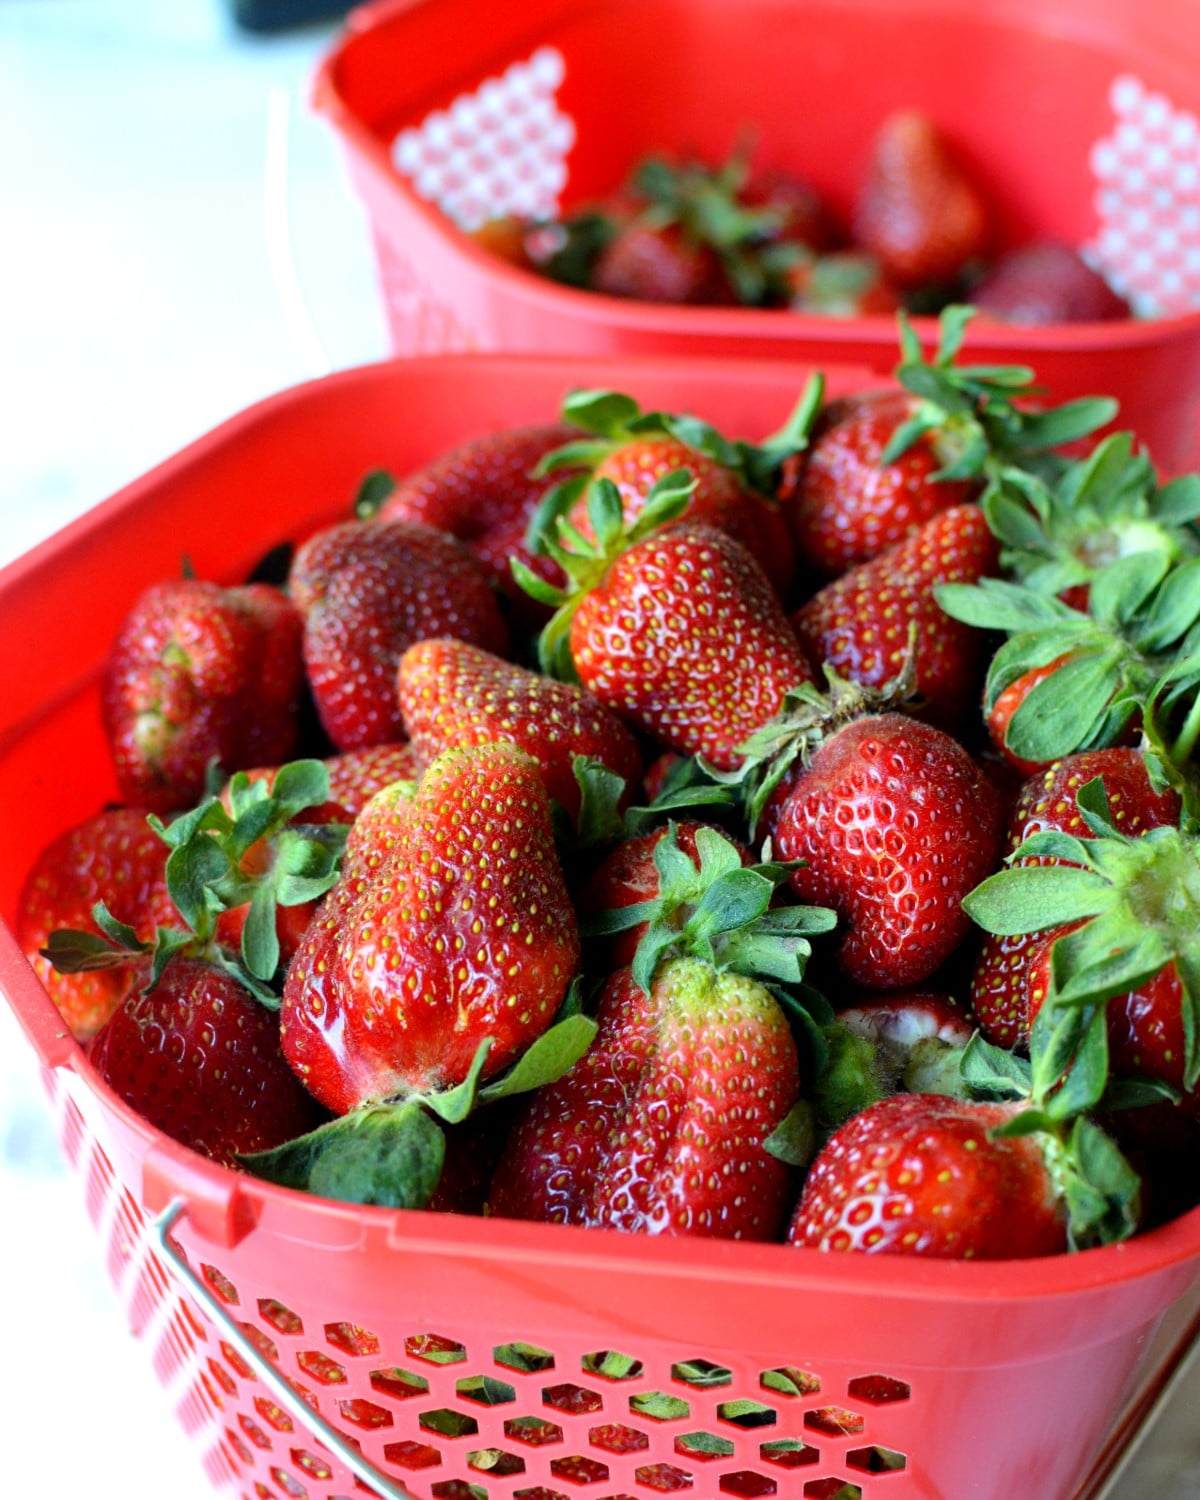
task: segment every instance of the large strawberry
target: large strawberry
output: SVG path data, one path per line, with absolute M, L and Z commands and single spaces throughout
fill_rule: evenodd
M 236 1165 L 239 1154 L 270 1148 L 310 1131 L 326 1117 L 286 1063 L 280 1045 L 278 1013 L 267 1008 L 225 969 L 183 954 L 170 958 L 153 988 L 132 993 L 97 1035 L 90 1049 L 90 1061 L 109 1087 L 150 1122 L 177 1141 L 226 1165 Z
M 808 955 L 807 934 L 828 929 L 831 913 L 773 906 L 774 892 L 787 873 L 783 866 L 744 867 L 741 850 L 711 829 L 699 829 L 694 863 L 672 837 L 654 848 L 662 895 L 646 904 L 649 926 L 630 967 L 617 970 L 605 981 L 597 1009 L 598 1033 L 589 1051 L 556 1082 L 535 1094 L 519 1117 L 493 1181 L 490 1203 L 495 1214 L 560 1222 L 604 1225 L 642 1232 L 766 1239 L 777 1237 L 787 1211 L 792 1173 L 767 1144 L 791 1116 L 800 1091 L 799 1057 L 787 1018 L 774 994 L 755 974 L 798 983 Z M 627 906 L 618 915 L 627 925 L 639 912 Z M 678 901 L 680 884 L 691 886 Z
M 403 738 L 395 687 L 395 672 L 401 654 L 415 641 L 436 636 L 463 638 L 502 654 L 508 647 L 508 629 L 482 566 L 455 537 L 420 523 L 369 519 L 342 522 L 311 535 L 296 551 L 289 575 L 289 591 L 304 615 L 304 659 L 322 725 L 339 751 Z
M 975 712 L 983 673 L 984 636 L 946 614 L 936 602 L 934 587 L 947 582 L 972 582 L 996 570 L 998 547 L 979 507 L 965 504 L 941 511 L 894 547 L 827 584 L 790 617 L 799 638 L 813 660 L 824 662 L 845 678 L 878 689 L 897 680 L 912 656 L 914 687 L 928 717 L 948 727 L 960 726 Z
M 1143 755 L 1131 748 L 1117 747 L 1071 755 L 1024 783 L 1010 814 L 1001 852 L 1007 863 L 1034 834 L 1051 832 L 1069 835 L 1076 840 L 1092 838 L 1091 830 L 1077 803 L 1078 790 L 1099 776 L 1123 832 L 1135 838 L 1154 828 L 1176 825 L 1182 808 L 1178 794 L 1170 790 L 1155 790 Z M 987 1037 L 1003 1047 L 1027 1046 L 1029 1034 L 1028 993 L 1029 971 L 1042 929 L 1037 924 L 1022 932 L 987 932 L 972 977 L 971 1004 Z M 1046 855 L 1021 855 L 1017 863 L 1044 863 Z
M 543 632 L 540 648 L 543 664 L 562 675 L 573 671 L 596 697 L 641 729 L 660 747 L 703 756 L 722 770 L 740 765 L 739 745 L 780 710 L 787 690 L 812 679 L 812 670 L 773 589 L 750 553 L 724 531 L 685 521 L 663 526 L 686 493 L 672 477 L 658 485 L 656 496 L 632 525 L 624 522 L 616 487 L 602 479 L 591 487 L 589 502 L 597 543 L 591 547 L 580 537 L 575 551 L 553 548 L 569 577 L 568 589 L 541 595 L 560 607 Z
M 574 769 L 576 757 L 594 759 L 625 780 L 631 792 L 641 777 L 642 759 L 638 744 L 622 720 L 584 688 L 551 679 L 501 659 L 471 644 L 452 640 L 427 640 L 411 646 L 400 660 L 397 679 L 401 717 L 415 753 L 426 765 L 445 750 L 470 745 L 507 742 L 523 748 L 540 766 L 547 790 L 574 821 L 579 816 L 581 793 Z
M 107 661 L 101 691 L 103 719 L 122 797 L 131 804 L 163 813 L 191 805 L 203 794 L 211 761 L 228 772 L 288 758 L 297 743 L 303 672 L 301 652 L 302 622 L 293 605 L 271 584 L 253 584 L 229 589 L 194 577 L 157 583 L 143 592 L 119 628 Z
M 686 414 L 659 411 L 643 412 L 631 397 L 614 391 L 585 390 L 572 393 L 563 404 L 563 416 L 586 432 L 543 461 L 548 467 L 581 466 L 585 472 L 565 480 L 558 490 L 550 492 L 534 526 L 546 535 L 556 515 L 565 514 L 574 528 L 589 541 L 595 540 L 588 511 L 588 479 L 607 479 L 616 486 L 627 522 L 635 522 L 658 482 L 683 469 L 695 480 L 682 518 L 718 527 L 736 537 L 754 555 L 781 596 L 788 591 L 795 567 L 791 536 L 773 494 L 786 459 L 803 448 L 823 394 L 823 383 L 811 381 L 781 430 L 758 445 L 729 440 L 709 424 Z
M 773 740 L 786 767 L 772 793 L 769 820 L 776 856 L 803 862 L 791 878 L 799 899 L 835 908 L 843 925 L 836 960 L 842 972 L 860 985 L 876 989 L 904 988 L 921 983 L 954 953 L 971 929 L 961 899 L 996 866 L 1001 823 L 992 787 L 968 752 L 946 732 L 899 712 L 864 712 L 853 692 L 835 681 L 831 699 L 802 689 L 789 712 L 757 738 L 769 752 Z M 758 754 L 760 745 L 751 740 L 747 753 Z M 837 728 L 844 714 L 856 715 Z
M 537 504 L 561 476 L 535 473 L 540 460 L 578 435 L 575 428 L 565 422 L 517 426 L 481 434 L 441 453 L 425 465 L 399 480 L 376 512 L 383 520 L 401 520 L 429 525 L 457 537 L 485 567 L 492 585 L 524 613 L 530 601 L 514 583 L 508 559 L 515 555 L 556 582 L 558 571 L 547 558 L 536 558 L 525 544 L 526 532 Z
M 854 208 L 853 232 L 856 242 L 876 255 L 892 278 L 906 288 L 953 285 L 988 250 L 993 231 L 993 215 L 982 191 L 941 129 L 929 117 L 910 109 L 889 116 L 878 129 Z
M 166 883 L 167 844 L 150 828 L 145 811 L 129 808 L 105 810 L 84 820 L 50 842 L 38 856 L 25 878 L 17 903 L 15 937 L 77 1040 L 87 1040 L 101 1027 L 139 978 L 138 971 L 127 964 L 68 973 L 57 970 L 43 952 L 52 933 L 65 928 L 101 935 L 92 915 L 98 901 L 146 943 L 153 939 L 156 928 L 179 920 Z
M 1093 322 L 1132 317 L 1130 304 L 1072 247 L 1062 242 L 1044 239 L 1012 248 L 997 258 L 970 290 L 970 299 L 981 315 L 1028 327 L 1067 322 Z
M 536 762 L 511 744 L 490 744 L 447 751 L 428 768 L 396 828 L 393 850 L 370 873 L 334 887 L 287 972 L 283 1002 L 283 1041 L 288 1058 L 311 1091 L 338 1114 L 370 1102 L 455 1087 L 466 1079 L 482 1043 L 490 1043 L 484 1072 L 489 1077 L 508 1065 L 550 1025 L 567 992 L 579 960 L 579 937 L 554 846 L 549 801 Z

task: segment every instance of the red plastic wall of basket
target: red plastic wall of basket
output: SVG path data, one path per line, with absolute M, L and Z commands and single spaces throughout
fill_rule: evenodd
M 886 113 L 901 106 L 921 107 L 946 130 L 995 198 L 1006 241 L 1056 236 L 1082 249 L 1156 319 L 1030 329 L 974 325 L 968 346 L 981 361 L 1031 362 L 1057 399 L 1102 391 L 1122 400 L 1122 423 L 1140 432 L 1165 470 L 1196 467 L 1200 441 L 1200 36 L 1193 0 L 764 0 L 521 0 L 499 7 L 482 0 L 383 0 L 355 11 L 315 80 L 314 101 L 340 136 L 349 175 L 366 210 L 394 349 L 407 354 L 469 349 L 591 353 L 700 353 L 852 362 L 886 372 L 894 365 L 895 328 L 891 318 L 831 319 L 785 312 L 641 305 L 556 286 L 480 251 L 463 232 L 491 214 L 568 208 L 615 186 L 647 151 L 678 150 L 720 160 L 746 125 L 755 128 L 762 165 L 792 165 L 845 210 L 860 179 L 872 135 Z
M 148 1234 L 147 1216 L 179 1203 L 175 1236 L 189 1264 L 249 1341 L 362 1455 L 418 1500 L 653 1497 L 682 1488 L 699 1497 L 772 1495 L 869 1500 L 1065 1500 L 1074 1493 L 1132 1390 L 1157 1374 L 1167 1337 L 1192 1316 L 1200 1270 L 1200 1210 L 1120 1247 L 1035 1263 L 934 1265 L 822 1255 L 775 1246 L 649 1240 L 603 1232 L 341 1206 L 255 1182 L 193 1156 L 135 1118 L 92 1074 L 4 925 L 0 925 L 0 986 L 36 1049 L 58 1112 L 65 1150 L 79 1171 L 114 1285 L 217 1489 L 250 1500 L 341 1500 L 362 1492 L 351 1473 L 276 1399 L 233 1340 L 181 1285 Z M 340 374 L 277 396 L 226 424 L 0 574 L 0 800 L 6 827 L 0 912 L 11 913 L 23 873 L 44 841 L 114 795 L 97 712 L 96 682 L 108 639 L 140 587 L 175 570 L 185 550 L 199 575 L 237 580 L 268 547 L 343 512 L 365 471 L 382 465 L 399 473 L 484 428 L 547 417 L 572 385 L 626 388 L 647 403 L 694 411 L 749 439 L 775 429 L 798 397 L 807 369 L 774 363 L 469 357 L 396 362 Z M 863 386 L 863 371 L 830 370 L 834 393 Z

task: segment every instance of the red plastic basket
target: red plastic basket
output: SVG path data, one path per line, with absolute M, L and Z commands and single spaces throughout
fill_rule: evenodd
M 1119 1247 L 1031 1263 L 931 1264 L 742 1244 L 652 1239 L 599 1231 L 337 1205 L 233 1174 L 176 1145 L 129 1112 L 95 1076 L 3 924 L 0 928 L 0 985 L 36 1050 L 116 1288 L 216 1486 L 245 1500 L 346 1500 L 364 1490 L 431 1500 L 543 1500 L 580 1495 L 645 1500 L 684 1488 L 699 1500 L 758 1495 L 873 1500 L 1065 1500 L 1086 1495 L 1168 1369 L 1200 1305 L 1200 1210 Z M 273 398 L 226 424 L 0 574 L 1 800 L 6 828 L 0 911 L 11 914 L 23 873 L 46 840 L 115 793 L 99 725 L 97 679 L 110 634 L 137 591 L 190 556 L 198 575 L 238 580 L 268 547 L 343 512 L 364 471 L 382 465 L 400 473 L 476 431 L 549 417 L 572 385 L 620 386 L 649 404 L 691 410 L 751 439 L 775 429 L 790 409 L 808 371 L 772 362 L 599 361 L 473 356 L 395 362 L 336 375 Z M 828 371 L 834 392 L 861 386 L 863 371 Z
M 699 353 L 855 362 L 885 373 L 895 367 L 895 324 L 889 317 L 841 320 L 777 311 L 653 306 L 564 288 L 490 257 L 462 233 L 492 214 L 566 209 L 614 187 L 648 150 L 675 149 L 723 159 L 743 125 L 757 129 L 763 166 L 793 165 L 844 210 L 861 176 L 873 133 L 888 111 L 919 106 L 950 134 L 993 195 L 1009 243 L 1045 234 L 1079 246 L 1154 319 L 1027 329 L 973 326 L 968 347 L 980 359 L 1031 362 L 1057 399 L 1100 392 L 1120 398 L 1123 424 L 1138 430 L 1167 471 L 1194 467 L 1200 454 L 1200 33 L 1194 0 L 732 0 L 402 0 L 356 9 L 315 80 L 315 104 L 340 134 L 351 179 L 367 211 L 394 350 L 406 354 L 468 349 L 590 353 Z

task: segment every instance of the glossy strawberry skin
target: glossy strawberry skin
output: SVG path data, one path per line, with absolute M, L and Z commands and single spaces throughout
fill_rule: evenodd
M 495 1215 L 615 1228 L 633 1232 L 767 1240 L 779 1237 L 790 1207 L 791 1172 L 762 1145 L 797 1099 L 800 1079 L 794 1040 L 779 1006 L 761 985 L 681 958 L 660 966 L 648 997 L 634 983 L 628 970 L 617 971 L 606 983 L 597 1010 L 599 1033 L 588 1053 L 559 1081 L 537 1092 L 517 1122 L 493 1181 L 489 1205 Z
M 922 524 L 906 539 L 873 560 L 857 566 L 822 588 L 790 618 L 811 659 L 828 663 L 843 677 L 878 689 L 899 676 L 909 648 L 910 629 L 916 627 L 916 690 L 923 701 L 922 716 L 951 729 L 961 727 L 976 710 L 984 667 L 983 633 L 948 616 L 935 601 L 934 588 L 945 582 L 974 582 L 998 570 L 998 545 L 980 509 L 972 504 L 947 508 Z
M 979 488 L 974 481 L 932 479 L 945 463 L 934 436 L 927 433 L 897 459 L 883 464 L 883 454 L 896 431 L 916 411 L 917 399 L 904 391 L 879 390 L 863 392 L 830 402 L 819 418 L 807 453 L 787 462 L 779 492 L 780 503 L 794 539 L 799 563 L 821 577 L 835 577 L 891 549 L 938 512 L 969 503 Z
M 596 261 L 590 280 L 592 290 L 611 296 L 663 304 L 700 305 L 732 305 L 737 301 L 716 252 L 709 246 L 691 240 L 677 223 L 659 227 L 636 219 L 620 227 Z
M 230 974 L 198 959 L 174 957 L 152 992 L 132 994 L 95 1038 L 89 1054 L 92 1065 L 108 1085 L 150 1123 L 179 1142 L 223 1164 L 235 1166 L 237 1154 L 270 1148 L 314 1128 L 325 1117 L 285 1063 L 280 1046 L 278 1016 L 259 1003 Z
M 533 556 L 523 542 L 532 513 L 546 492 L 570 471 L 561 469 L 539 477 L 533 471 L 546 454 L 579 437 L 578 429 L 564 422 L 524 425 L 480 435 L 446 451 L 401 481 L 379 510 L 380 519 L 422 523 L 456 536 L 484 566 L 492 584 L 524 618 L 533 606 L 529 596 L 515 584 L 509 560 L 514 555 L 552 583 L 562 583 L 561 571 L 549 558 Z
M 596 759 L 623 778 L 632 793 L 641 777 L 642 757 L 637 741 L 621 719 L 580 686 L 546 678 L 468 644 L 449 640 L 426 640 L 409 648 L 399 662 L 397 683 L 402 722 L 417 757 L 426 765 L 445 750 L 460 746 L 502 742 L 519 745 L 539 764 L 548 793 L 575 819 L 580 810 L 580 789 L 572 767 L 576 755 Z
M 915 111 L 901 111 L 886 120 L 877 135 L 853 212 L 854 241 L 875 255 L 892 278 L 905 288 L 951 283 L 988 249 L 992 232 L 991 213 L 982 193 L 958 160 L 935 123 Z
M 27 875 L 18 899 L 14 930 L 17 941 L 77 1040 L 85 1041 L 95 1034 L 146 972 L 135 965 L 70 974 L 59 973 L 40 953 L 53 931 L 67 929 L 99 934 L 91 912 L 101 900 L 116 919 L 132 927 L 141 941 L 152 941 L 157 926 L 179 925 L 180 918 L 167 892 L 165 869 L 169 848 L 148 825 L 146 813 L 135 808 L 103 810 L 59 835 L 42 850 Z
M 203 579 L 180 579 L 159 583 L 144 591 L 120 627 L 107 660 L 102 687 L 102 715 L 123 800 L 162 814 L 194 805 L 204 793 L 209 762 L 216 760 L 226 772 L 289 758 L 297 742 L 303 673 L 300 617 L 282 592 L 267 583 L 226 588 Z
M 614 560 L 601 582 L 582 599 L 571 623 L 570 649 L 581 680 L 596 697 L 647 733 L 659 746 L 686 754 L 701 754 L 719 768 L 732 769 L 740 763 L 739 745 L 780 710 L 786 691 L 813 679 L 812 669 L 766 577 L 747 550 L 721 530 L 683 522 L 637 544 Z
M 1073 248 L 1056 242 L 1041 242 L 1016 248 L 998 259 L 971 290 L 970 299 L 980 316 L 1028 326 L 1068 322 L 1106 321 L 1133 316 L 1129 304 L 1110 287 L 1101 275 L 1086 264 Z
M 1181 809 L 1175 792 L 1154 793 L 1140 753 L 1132 748 L 1116 747 L 1070 755 L 1027 781 L 1016 796 L 1002 843 L 1001 856 L 1006 860 L 1021 843 L 1038 831 L 1057 830 L 1085 839 L 1092 836 L 1078 809 L 1074 796 L 1082 786 L 1099 775 L 1103 780 L 1113 816 L 1122 832 L 1135 836 L 1153 827 L 1176 824 Z M 1000 1046 L 1023 1047 L 1028 1040 L 1027 988 L 1030 964 L 1044 934 L 1001 936 L 986 934 L 972 976 L 971 1003 L 986 1037 Z
M 896 1094 L 868 1107 L 841 1126 L 814 1160 L 787 1236 L 791 1244 L 833 1251 L 904 1254 L 955 1259 L 1011 1259 L 1060 1253 L 1067 1248 L 1066 1221 L 1041 1150 L 1033 1136 L 992 1140 L 988 1133 L 1011 1116 L 1012 1106 L 961 1101 L 941 1095 Z
M 667 433 L 632 437 L 618 444 L 593 470 L 594 479 L 606 478 L 616 485 L 627 522 L 638 517 L 654 484 L 676 470 L 687 469 L 697 484 L 680 519 L 714 527 L 734 537 L 752 553 L 781 597 L 789 591 L 795 571 L 795 554 L 791 535 L 781 510 L 775 502 L 748 489 L 733 470 Z M 570 511 L 569 521 L 586 537 L 592 537 L 585 492 Z
M 310 925 L 284 982 L 282 1031 L 285 1053 L 308 1089 L 338 1114 L 373 1100 L 455 1086 L 466 1077 L 480 1043 L 491 1038 L 486 1077 L 504 1068 L 551 1023 L 578 965 L 580 939 L 555 849 L 548 798 L 533 759 L 512 745 L 494 744 L 449 751 L 426 770 L 414 799 L 390 822 L 391 852 L 374 864 L 356 855 Z
M 791 886 L 802 902 L 833 907 L 838 912 L 841 943 L 836 956 L 841 972 L 868 989 L 896 989 L 923 983 L 959 946 L 972 927 L 961 905 L 962 898 L 996 867 L 1000 829 L 998 810 L 991 788 L 968 753 L 944 731 L 906 716 L 890 713 L 859 718 L 833 734 L 813 753 L 810 766 L 792 778 L 774 812 L 774 851 L 777 858 L 807 862 L 791 876 Z
M 404 521 L 346 521 L 312 535 L 295 553 L 288 588 L 304 615 L 304 660 L 320 719 L 335 748 L 343 751 L 404 738 L 394 686 L 396 669 L 402 652 L 417 640 L 438 636 L 466 639 L 502 655 L 508 648 L 508 629 L 481 564 L 453 537 L 430 526 Z

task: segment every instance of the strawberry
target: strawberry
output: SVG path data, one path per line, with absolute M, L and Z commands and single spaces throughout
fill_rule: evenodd
M 915 655 L 915 691 L 923 701 L 923 714 L 946 727 L 962 726 L 978 700 L 983 672 L 983 636 L 944 613 L 934 598 L 935 586 L 951 581 L 972 582 L 996 570 L 998 547 L 978 506 L 964 504 L 941 511 L 892 548 L 827 584 L 790 617 L 796 633 L 812 660 L 828 663 L 841 677 L 879 689 L 896 680 L 904 669 L 910 651 Z
M 579 818 L 581 795 L 574 762 L 580 756 L 596 760 L 624 779 L 631 791 L 641 778 L 642 756 L 636 740 L 620 718 L 581 687 L 548 679 L 459 640 L 426 640 L 410 647 L 400 660 L 397 679 L 401 717 L 415 754 L 426 765 L 444 751 L 459 746 L 504 742 L 521 746 L 539 765 L 548 794 L 564 808 L 573 822 Z
M 592 290 L 611 296 L 660 304 L 733 305 L 737 299 L 717 253 L 711 246 L 698 242 L 681 223 L 660 224 L 640 217 L 618 227 L 598 255 L 591 272 L 590 283 Z
M 158 583 L 145 590 L 120 626 L 106 662 L 101 691 L 103 720 L 123 800 L 161 814 L 194 804 L 203 795 L 209 764 L 215 760 L 227 772 L 289 757 L 297 742 L 303 671 L 301 652 L 302 621 L 279 589 L 265 583 L 228 588 L 204 580 L 186 578 Z
M 458 538 L 485 568 L 491 583 L 510 606 L 520 606 L 518 617 L 525 623 L 530 605 L 529 597 L 514 584 L 508 558 L 515 554 L 554 583 L 562 577 L 549 559 L 535 557 L 525 544 L 526 529 L 539 502 L 557 478 L 534 474 L 540 460 L 578 435 L 568 423 L 543 423 L 487 432 L 453 447 L 399 481 L 378 509 L 379 519 L 415 522 L 435 527 Z
M 338 1115 L 377 1100 L 452 1088 L 466 1080 L 482 1042 L 490 1042 L 485 1074 L 497 1074 L 547 1029 L 566 994 L 580 957 L 577 929 L 553 842 L 549 801 L 536 763 L 525 752 L 502 742 L 448 751 L 430 765 L 394 830 L 393 851 L 364 873 L 370 861 L 356 857 L 357 875 L 336 885 L 313 920 L 284 983 L 282 1035 L 286 1055 L 310 1091 Z
M 285 1062 L 280 1045 L 278 1016 L 255 999 L 229 972 L 197 958 L 181 955 L 170 958 L 154 987 L 130 995 L 94 1039 L 89 1055 L 93 1067 L 108 1086 L 149 1122 L 179 1142 L 226 1165 L 237 1166 L 239 1154 L 275 1146 L 312 1129 L 325 1117 Z
M 95 1034 L 142 976 L 126 965 L 66 974 L 57 970 L 42 953 L 53 931 L 73 929 L 100 935 L 92 911 L 99 901 L 120 921 L 132 927 L 143 942 L 152 940 L 158 925 L 169 926 L 179 920 L 166 881 L 167 844 L 150 828 L 145 811 L 126 808 L 101 811 L 56 837 L 41 851 L 25 878 L 18 900 L 14 930 L 17 941 L 74 1035 L 81 1042 Z
M 802 563 L 822 576 L 836 576 L 898 545 L 909 533 L 943 510 L 964 505 L 979 492 L 974 479 L 956 480 L 938 478 L 952 456 L 936 431 L 923 435 L 894 460 L 884 460 L 890 445 L 919 412 L 919 400 L 903 390 L 867 391 L 828 403 L 817 421 L 807 453 L 791 467 L 780 491 L 780 500 Z
M 498 1216 L 604 1226 L 644 1233 L 692 1234 L 745 1239 L 777 1239 L 786 1217 L 791 1179 L 789 1168 L 763 1148 L 767 1137 L 782 1123 L 800 1091 L 797 1051 L 782 1010 L 763 984 L 694 959 L 674 958 L 659 965 L 647 995 L 624 968 L 607 979 L 596 1011 L 600 1029 L 590 1050 L 563 1078 L 533 1096 L 505 1148 L 491 1188 L 489 1209 Z
M 740 190 L 740 201 L 749 209 L 766 211 L 758 232 L 771 243 L 801 246 L 818 255 L 835 250 L 840 236 L 828 204 L 820 192 L 808 181 L 790 172 L 776 168 L 755 170 L 751 173 Z
M 1016 1117 L 1019 1105 L 961 1100 L 943 1095 L 914 1093 L 888 1096 L 854 1116 L 838 1129 L 814 1161 L 786 1236 L 791 1244 L 825 1250 L 907 1254 L 960 1259 L 1011 1259 L 1060 1253 L 1069 1245 L 1066 1203 L 1041 1141 L 1035 1136 L 996 1137 L 991 1132 Z
M 1049 769 L 1053 762 L 1027 760 L 1016 754 L 1007 744 L 1008 729 L 1013 717 L 1029 695 L 1038 685 L 1051 677 L 1070 660 L 1069 654 L 1065 653 L 1040 666 L 1031 668 L 1009 683 L 995 698 L 985 717 L 987 731 L 993 745 L 1002 758 L 1015 770 L 1027 779 Z
M 1072 755 L 1026 782 L 1012 809 L 1002 845 L 1004 861 L 1012 861 L 1018 849 L 1036 833 L 1055 832 L 1086 840 L 1093 835 L 1076 801 L 1078 790 L 1100 776 L 1122 832 L 1136 838 L 1151 829 L 1177 824 L 1181 809 L 1179 795 L 1172 790 L 1156 791 L 1152 786 L 1144 757 L 1133 748 L 1116 747 Z M 985 1034 L 998 1045 L 1012 1048 L 1027 1045 L 1029 1033 L 1027 994 L 1029 967 L 1038 943 L 1036 927 L 1030 932 L 988 933 L 983 941 L 972 979 L 971 1004 Z M 1019 862 L 1045 862 L 1040 855 Z
M 804 445 L 823 388 L 819 381 L 808 387 L 783 428 L 759 446 L 730 441 L 709 424 L 684 414 L 641 411 L 636 402 L 622 393 L 601 390 L 577 391 L 564 402 L 563 415 L 587 433 L 544 459 L 546 467 L 580 466 L 584 472 L 552 491 L 533 525 L 545 537 L 560 514 L 589 542 L 596 541 L 588 513 L 588 481 L 603 478 L 615 485 L 628 523 L 637 520 L 656 484 L 685 469 L 695 483 L 681 517 L 728 531 L 752 552 L 781 596 L 789 589 L 794 571 L 794 552 L 788 528 L 773 497 L 777 476 L 787 456 Z
M 842 925 L 836 964 L 853 982 L 871 989 L 899 989 L 921 984 L 957 950 L 971 928 L 961 900 L 996 864 L 1000 833 L 997 805 L 989 783 L 967 751 L 945 731 L 897 712 L 863 713 L 836 683 L 833 699 L 799 692 L 793 712 L 763 733 L 784 743 L 783 755 L 794 757 L 772 793 L 773 850 L 779 859 L 803 862 L 790 879 L 798 899 L 835 908 Z M 846 712 L 862 714 L 836 728 L 838 718 Z
M 930 118 L 909 109 L 889 116 L 878 129 L 854 207 L 852 232 L 855 243 L 875 255 L 895 282 L 908 289 L 953 284 L 988 251 L 993 232 L 993 215 L 988 201 L 944 134 Z
M 982 316 L 1026 326 L 1071 322 L 1093 322 L 1132 317 L 1132 310 L 1128 302 L 1070 246 L 1054 241 L 1040 241 L 1013 248 L 996 259 L 971 289 L 970 300 Z
M 453 536 L 422 524 L 404 521 L 352 520 L 318 531 L 297 549 L 290 571 L 288 588 L 304 616 L 304 660 L 321 722 L 337 749 L 346 750 L 403 738 L 395 690 L 395 672 L 401 654 L 413 642 L 438 635 L 461 638 L 502 654 L 508 647 L 508 630 L 481 564 Z

